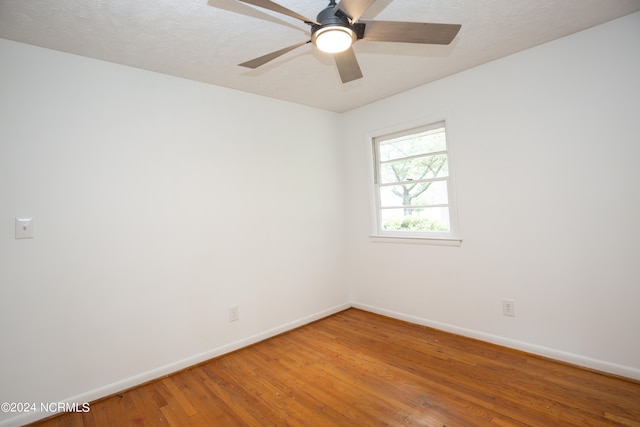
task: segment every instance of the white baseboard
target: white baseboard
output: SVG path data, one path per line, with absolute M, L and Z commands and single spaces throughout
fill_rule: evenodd
M 350 308 L 352 304 L 346 303 L 313 314 L 248 337 L 169 364 L 83 393 L 61 400 L 64 403 L 78 403 L 91 402 L 167 375 L 248 346 L 323 318 L 344 310 Z M 54 413 L 28 412 L 0 422 L 0 427 L 18 427 L 54 415 Z
M 640 380 L 640 369 L 616 364 L 558 350 L 477 331 L 398 312 L 360 303 L 352 303 L 352 307 L 393 318 L 468 337 L 538 355 L 580 366 L 636 380 Z

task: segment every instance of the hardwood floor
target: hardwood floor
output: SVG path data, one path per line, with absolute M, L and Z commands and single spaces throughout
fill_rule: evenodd
M 40 427 L 67 426 L 293 426 L 492 426 L 640 426 L 640 382 L 605 375 L 474 340 L 395 320 L 354 309 L 340 313 L 249 347 L 91 404 L 90 413 L 65 414 L 34 424 Z

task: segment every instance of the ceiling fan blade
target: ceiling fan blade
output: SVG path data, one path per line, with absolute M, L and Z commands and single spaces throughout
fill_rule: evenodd
M 239 1 L 273 11 L 295 18 L 307 23 L 311 23 L 318 24 L 314 19 L 310 19 L 295 12 L 280 5 L 269 0 L 237 0 Z
M 351 47 L 342 52 L 334 54 L 335 61 L 343 84 L 346 83 L 363 77 L 363 76 L 353 49 Z
M 449 45 L 461 29 L 461 25 L 456 24 L 423 23 L 405 22 L 383 21 L 360 21 L 366 25 L 363 40 L 370 41 L 396 42 Z
M 341 0 L 339 4 L 336 6 L 335 10 L 340 10 L 347 15 L 352 18 L 352 22 L 357 21 L 360 17 L 376 0 Z
M 310 40 L 308 41 L 299 43 L 270 53 L 262 56 L 243 63 L 238 65 L 249 68 L 255 69 L 285 54 L 286 53 L 295 49 L 310 42 Z

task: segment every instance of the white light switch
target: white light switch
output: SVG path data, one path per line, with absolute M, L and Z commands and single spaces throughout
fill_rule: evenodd
M 15 239 L 33 239 L 33 218 L 15 218 Z

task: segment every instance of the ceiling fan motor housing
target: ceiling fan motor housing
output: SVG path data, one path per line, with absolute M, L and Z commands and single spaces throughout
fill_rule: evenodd
M 318 14 L 316 20 L 320 24 L 312 24 L 311 28 L 312 41 L 315 45 L 318 35 L 332 28 L 338 27 L 343 29 L 350 34 L 352 38 L 352 42 L 354 42 L 358 39 L 362 39 L 364 35 L 365 23 L 350 23 L 351 18 L 335 6 L 335 2 L 332 1 L 329 5 Z

